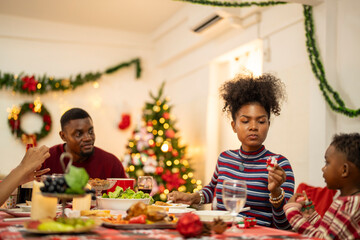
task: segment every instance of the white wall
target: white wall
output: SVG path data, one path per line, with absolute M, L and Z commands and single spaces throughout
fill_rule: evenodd
M 68 77 L 79 73 L 103 71 L 107 68 L 137 57 L 141 57 L 143 70 L 141 79 L 137 80 L 134 66 L 120 70 L 110 75 L 105 75 L 99 81 L 100 87 L 95 90 L 91 84 L 86 84 L 73 91 L 49 93 L 44 95 L 40 95 L 40 99 L 50 112 L 53 122 L 53 128 L 49 135 L 38 143 L 50 146 L 63 142 L 58 135 L 60 128 L 59 120 L 62 113 L 69 108 L 77 106 L 86 109 L 93 118 L 96 136 L 96 145 L 113 153 L 120 158 L 124 153 L 127 142 L 140 114 L 145 101 L 150 99 L 148 92 L 157 90 L 161 80 L 154 71 L 152 56 L 153 50 L 148 37 L 124 32 L 118 32 L 93 28 L 88 28 L 50 22 L 0 15 L 0 68 L 2 72 L 25 73 L 40 75 L 44 73 L 58 77 Z M 36 96 L 26 96 L 19 94 L 14 94 L 9 90 L 1 90 L 0 99 L 0 150 L 2 155 L 0 159 L 0 174 L 6 174 L 20 162 L 25 150 L 25 146 L 11 135 L 7 122 L 7 109 L 15 105 L 34 100 Z M 120 131 L 117 127 L 122 113 L 129 111 L 133 118 L 132 126 L 127 131 Z M 32 116 L 22 123 L 26 131 L 41 129 L 42 122 L 37 116 Z
M 332 111 L 325 102 L 311 69 L 306 50 L 302 6 L 298 4 L 291 4 L 266 8 L 236 9 L 243 16 L 258 10 L 261 14 L 261 22 L 244 29 L 238 29 L 227 26 L 211 31 L 204 35 L 196 35 L 189 31 L 201 18 L 214 11 L 212 7 L 188 4 L 150 36 L 46 22 L 0 15 L 0 69 L 7 72 L 50 73 L 58 77 L 64 77 L 81 72 L 101 70 L 134 57 L 140 57 L 143 62 L 143 77 L 136 81 L 134 68 L 121 70 L 113 75 L 103 77 L 100 82 L 100 89 L 94 90 L 90 84 L 68 93 L 51 93 L 40 97 L 51 113 L 54 123 L 52 132 L 40 144 L 53 145 L 61 142 L 58 136 L 59 126 L 58 120 L 65 109 L 72 106 L 84 107 L 93 116 L 97 138 L 97 145 L 121 157 L 133 127 L 122 133 L 116 126 L 122 112 L 130 109 L 134 118 L 138 116 L 145 101 L 149 100 L 148 91 L 156 91 L 161 81 L 166 80 L 165 93 L 170 97 L 182 141 L 186 144 L 196 172 L 194 176 L 208 182 L 213 172 L 217 157 L 228 137 L 234 139 L 234 145 L 238 145 L 229 124 L 228 132 L 219 134 L 220 126 L 226 125 L 225 116 L 219 112 L 222 106 L 217 92 L 218 84 L 229 78 L 223 75 L 225 67 L 215 61 L 219 57 L 255 40 L 262 41 L 264 53 L 263 72 L 273 72 L 286 83 L 288 97 L 280 116 L 271 119 L 271 128 L 265 144 L 268 149 L 285 155 L 292 162 L 297 184 L 304 182 L 319 186 L 324 184 L 321 172 L 324 152 L 334 132 L 351 132 L 360 130 L 360 117 L 350 119 Z M 314 8 L 316 35 L 320 52 L 329 81 L 344 99 L 350 108 L 360 108 L 359 82 L 356 78 L 360 71 L 357 65 L 360 48 L 357 44 L 360 39 L 360 2 L 356 0 L 342 0 L 341 4 L 336 1 L 326 1 Z M 19 162 L 25 146 L 12 138 L 7 123 L 7 107 L 34 99 L 30 96 L 12 95 L 10 91 L 0 90 L 0 127 L 1 173 L 6 173 Z

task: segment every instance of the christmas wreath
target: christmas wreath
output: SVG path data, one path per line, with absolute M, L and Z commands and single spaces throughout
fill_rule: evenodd
M 25 103 L 19 107 L 13 107 L 10 112 L 8 118 L 8 122 L 12 132 L 16 137 L 21 139 L 24 144 L 32 144 L 36 147 L 36 142 L 48 135 L 51 129 L 52 120 L 49 111 L 45 107 L 38 99 L 32 102 Z M 42 127 L 40 131 L 32 134 L 30 134 L 23 130 L 21 126 L 21 120 L 22 116 L 29 112 L 31 112 L 39 115 L 42 117 L 43 123 Z

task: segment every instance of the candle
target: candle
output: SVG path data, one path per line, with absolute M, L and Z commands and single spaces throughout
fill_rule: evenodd
M 83 197 L 75 198 L 73 198 L 72 209 L 75 210 L 80 210 L 78 211 L 86 210 L 90 210 L 91 204 L 91 194 L 88 194 Z
M 43 185 L 43 183 L 35 181 L 33 181 L 32 201 L 31 214 L 31 219 L 36 220 L 49 218 L 53 218 L 56 216 L 57 206 L 57 198 L 53 197 L 46 197 L 42 195 L 40 189 Z

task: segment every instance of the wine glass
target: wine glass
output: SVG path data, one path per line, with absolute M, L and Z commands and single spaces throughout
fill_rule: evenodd
M 142 191 L 142 192 L 150 194 L 152 190 L 153 179 L 152 176 L 139 176 L 137 181 L 138 191 Z
M 222 193 L 223 202 L 226 208 L 230 213 L 232 217 L 232 226 L 229 231 L 232 232 L 242 232 L 236 228 L 235 224 L 235 220 L 237 215 L 243 207 L 245 205 L 246 199 L 246 190 L 247 192 L 246 182 L 241 180 L 224 180 L 223 184 Z

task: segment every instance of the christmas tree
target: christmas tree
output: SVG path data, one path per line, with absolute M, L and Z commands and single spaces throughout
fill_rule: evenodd
M 150 91 L 150 95 L 153 101 L 145 104 L 141 121 L 134 131 L 132 136 L 129 140 L 127 147 L 127 153 L 124 157 L 123 162 L 129 177 L 137 179 L 138 177 L 143 175 L 152 176 L 154 180 L 152 193 L 155 201 L 166 201 L 168 193 L 174 190 L 191 193 L 202 189 L 201 181 L 193 178 L 194 174 L 189 164 L 189 159 L 186 158 L 186 146 L 180 146 L 179 142 L 178 131 L 174 126 L 176 122 L 170 113 L 172 107 L 168 105 L 169 99 L 162 96 L 165 83 L 163 83 L 160 88 L 156 97 Z

